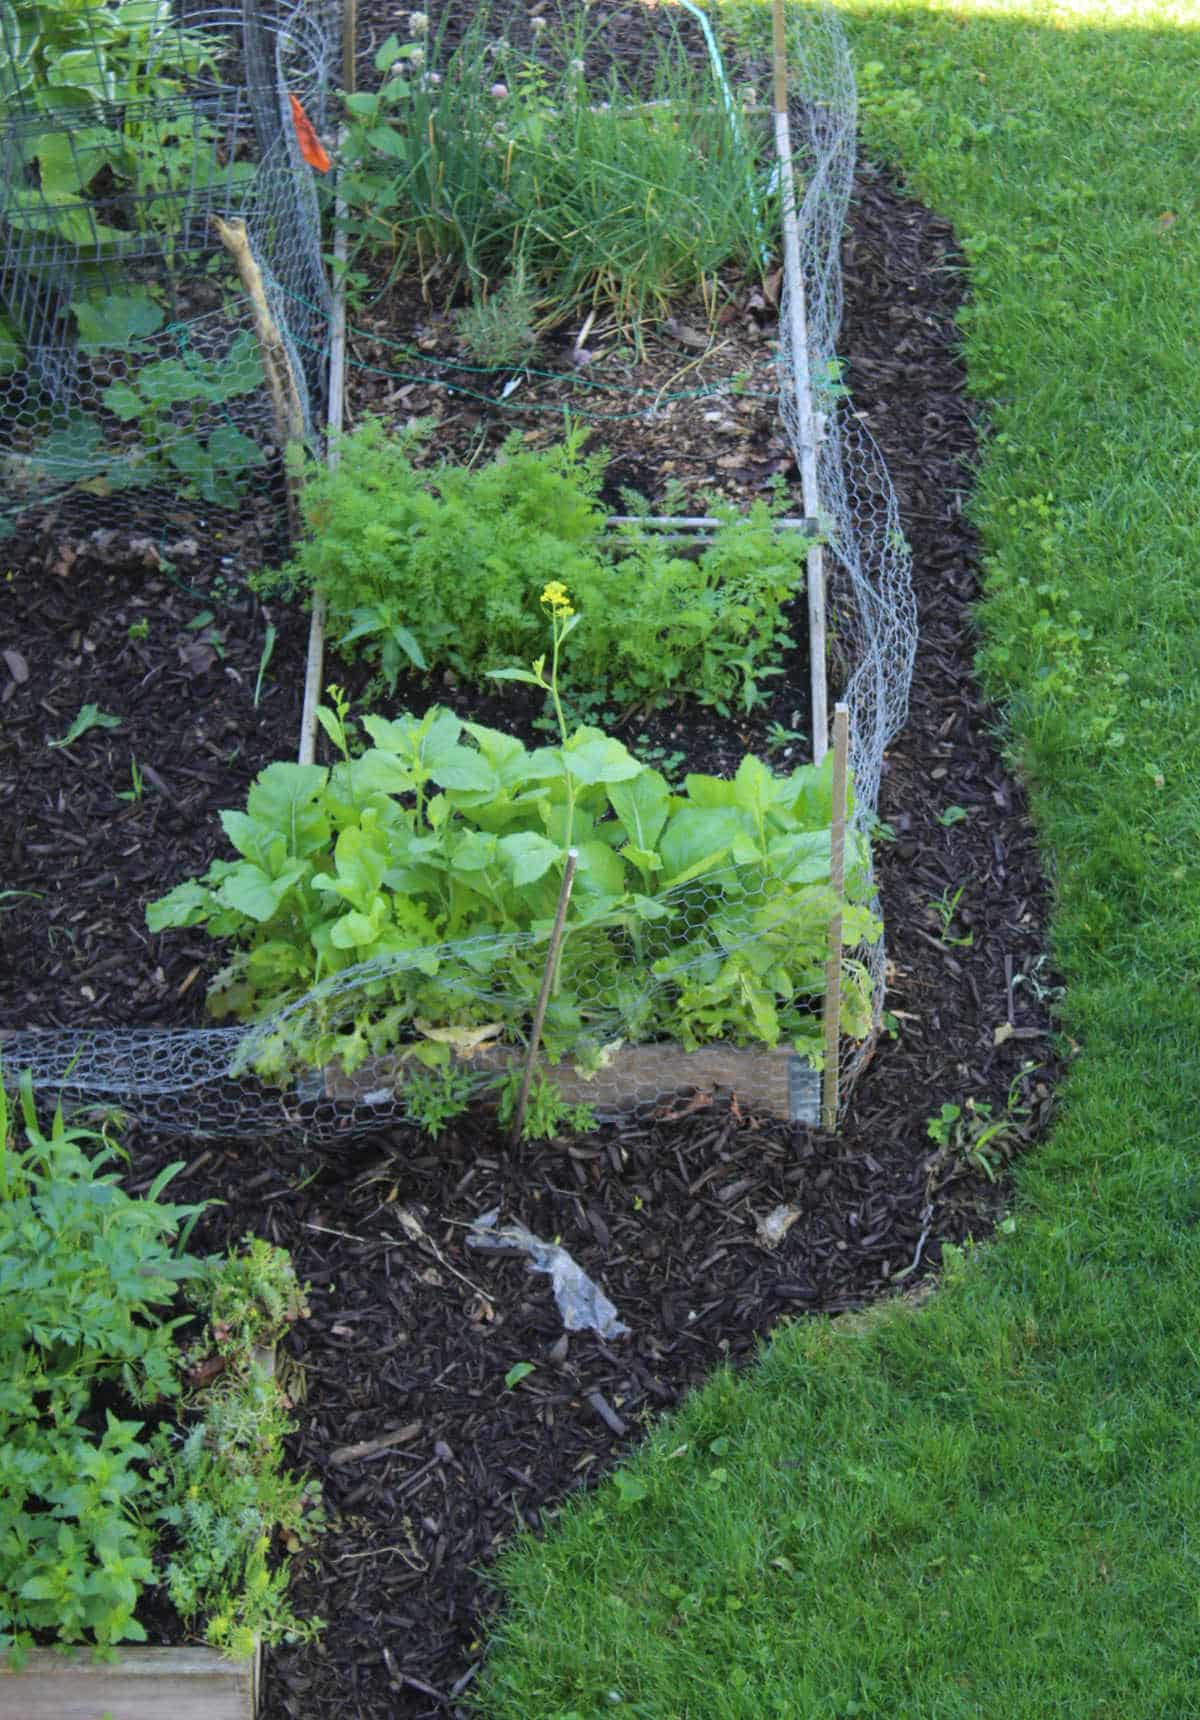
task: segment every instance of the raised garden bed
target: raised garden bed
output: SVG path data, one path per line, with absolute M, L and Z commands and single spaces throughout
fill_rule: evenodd
M 210 1648 L 188 1646 L 177 1648 L 141 1648 L 124 1651 L 113 1663 L 93 1663 L 83 1651 L 69 1659 L 47 1650 L 34 1650 L 18 1674 L 0 1664 L 0 1717 L 4 1720 L 97 1720 L 109 1713 L 117 1720 L 253 1720 L 259 1708 L 260 1652 L 240 1661 L 229 1660 Z

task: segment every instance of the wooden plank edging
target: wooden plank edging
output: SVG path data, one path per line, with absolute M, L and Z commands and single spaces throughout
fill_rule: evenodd
M 774 1049 L 717 1044 L 689 1051 L 674 1043 L 621 1045 L 605 1068 L 587 1077 L 568 1063 L 539 1062 L 538 1072 L 557 1089 L 565 1103 L 593 1105 L 598 1112 L 627 1110 L 684 1093 L 725 1089 L 735 1092 L 744 1105 L 785 1120 L 816 1124 L 819 1112 L 819 1076 L 807 1060 L 785 1045 Z M 372 1058 L 348 1076 L 331 1067 L 298 1093 L 301 1098 L 323 1097 L 365 1106 L 390 1104 L 402 1095 L 405 1079 L 422 1066 L 398 1053 Z M 502 1078 L 524 1062 L 521 1048 L 483 1046 L 468 1058 L 455 1058 L 455 1066 L 474 1075 Z
M 201 1646 L 162 1648 L 133 1646 L 116 1652 L 122 1657 L 116 1662 L 94 1662 L 86 1645 L 80 1645 L 70 1657 L 53 1650 L 32 1649 L 19 1673 L 0 1663 L 0 1720 L 101 1720 L 107 1712 L 116 1720 L 253 1720 L 258 1704 L 261 1652 L 257 1645 L 252 1655 L 239 1661 L 225 1658 L 217 1650 Z

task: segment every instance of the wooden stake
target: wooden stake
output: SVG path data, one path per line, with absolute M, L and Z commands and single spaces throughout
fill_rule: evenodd
M 286 463 L 289 449 L 295 444 L 303 444 L 305 432 L 304 411 L 286 346 L 268 306 L 260 267 L 253 255 L 244 221 L 237 219 L 227 222 L 215 214 L 211 219 L 218 237 L 232 259 L 253 312 L 255 335 L 259 348 L 272 407 L 276 438 Z M 294 539 L 298 528 L 298 478 L 289 469 L 286 474 L 289 527 Z
M 343 0 L 343 87 L 346 94 L 354 93 L 356 88 L 356 46 L 357 24 L 357 0 Z
M 326 464 L 333 470 L 340 460 L 340 436 L 344 422 L 346 336 L 347 332 L 346 311 L 345 265 L 347 254 L 346 205 L 339 191 L 335 201 L 334 257 L 335 261 L 334 300 L 331 335 L 326 436 Z M 322 694 L 324 645 L 327 605 L 324 593 L 319 591 L 314 594 L 310 623 L 298 757 L 298 763 L 307 764 L 314 762 L 317 730 L 317 709 Z M 353 64 L 353 45 L 347 51 L 348 64 Z M 345 139 L 344 129 L 339 138 L 339 144 Z
M 339 165 L 339 191 L 335 199 L 334 257 L 335 261 L 334 302 L 331 332 L 326 439 L 326 464 L 332 470 L 340 459 L 339 437 L 344 426 L 344 392 L 346 341 L 346 315 L 347 207 L 341 194 Z M 299 764 L 314 763 L 316 746 L 317 710 L 323 688 L 323 665 L 327 604 L 324 594 L 318 591 L 314 596 L 310 622 L 298 756 Z M 343 0 L 343 83 L 345 94 L 354 93 L 356 83 L 357 0 Z M 343 127 L 338 140 L 339 161 L 344 147 L 346 133 Z
M 817 468 L 818 429 L 813 408 L 807 332 L 805 288 L 800 253 L 788 109 L 786 42 L 783 0 L 773 0 L 773 64 L 775 144 L 781 177 L 785 274 L 792 367 L 800 424 L 800 466 L 805 514 L 814 524 L 819 520 L 820 504 Z M 809 631 L 813 753 L 814 762 L 820 763 L 828 747 L 828 724 L 826 668 L 825 580 L 822 545 L 815 542 L 808 551 L 806 576 Z
M 567 851 L 566 862 L 540 990 L 536 1005 L 527 1055 L 511 1133 L 511 1144 L 515 1146 L 520 1141 L 549 995 L 556 975 L 557 963 L 578 857 L 578 849 L 572 848 Z
M 845 883 L 845 841 L 849 721 L 847 704 L 838 702 L 834 714 L 830 884 L 839 904 L 829 924 L 823 1017 L 824 1039 L 824 1064 L 822 1094 L 822 1126 L 830 1132 L 836 1131 L 839 1095 L 839 1037 L 842 961 L 842 918 L 840 903 Z

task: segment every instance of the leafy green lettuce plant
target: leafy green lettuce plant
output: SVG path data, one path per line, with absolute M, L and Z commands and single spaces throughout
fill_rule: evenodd
M 446 464 L 422 472 L 412 464 L 427 428 L 419 425 L 390 438 L 378 421 L 369 421 L 344 439 L 337 467 L 310 464 L 301 500 L 308 531 L 287 568 L 263 583 L 319 590 L 327 600 L 331 636 L 338 650 L 362 650 L 393 690 L 402 667 L 448 668 L 476 683 L 499 661 L 518 665 L 537 652 L 540 636 L 535 596 L 552 579 L 568 584 L 590 621 L 564 682 L 569 693 L 584 685 L 622 705 L 652 706 L 682 694 L 726 712 L 756 707 L 791 642 L 780 608 L 803 590 L 805 541 L 773 529 L 771 506 L 758 500 L 745 515 L 717 507 L 721 526 L 697 560 L 675 554 L 648 532 L 619 549 L 606 539 L 598 495 L 604 472 L 603 456 L 582 453 L 583 434 L 574 429 L 558 447 L 532 451 L 512 437 L 497 459 L 473 469 Z
M 819 1062 L 817 1021 L 827 928 L 837 901 L 829 883 L 832 761 L 777 776 L 755 756 L 745 757 L 732 780 L 691 774 L 681 795 L 604 731 L 583 724 L 568 732 L 557 683 L 558 652 L 578 621 L 562 583 L 550 581 L 542 595 L 554 631 L 552 663 L 498 673 L 543 686 L 557 712 L 560 744 L 529 749 L 517 738 L 434 707 L 421 716 L 363 717 L 368 747 L 355 754 L 352 722 L 340 695 L 321 721 L 342 756 L 334 767 L 273 763 L 251 787 L 245 811 L 226 811 L 221 822 L 239 858 L 216 861 L 203 878 L 183 883 L 147 910 L 150 930 L 198 926 L 234 944 L 234 956 L 209 989 L 209 1009 L 258 1022 L 296 1004 L 252 1038 L 250 1055 L 260 1074 L 278 1074 L 304 1062 L 356 1068 L 373 1054 L 402 1042 L 431 1067 L 482 1041 L 522 1042 L 536 998 L 568 848 L 578 850 L 577 872 L 542 1043 L 550 1057 L 598 1069 L 619 1040 L 793 1044 Z M 842 923 L 847 947 L 876 932 L 863 898 L 866 854 L 852 834 Z M 850 963 L 841 1026 L 859 1036 L 869 1027 L 865 977 Z

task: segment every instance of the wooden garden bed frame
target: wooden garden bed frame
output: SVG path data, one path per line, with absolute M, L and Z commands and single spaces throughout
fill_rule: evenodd
M 32 1649 L 19 1672 L 0 1660 L 0 1720 L 206 1720 L 255 1720 L 260 1695 L 261 1647 L 257 1640 L 251 1655 L 234 1660 L 203 1644 L 168 1647 L 118 1646 L 113 1662 L 94 1661 L 89 1645 L 77 1645 L 68 1650 Z M 254 1350 L 257 1366 L 269 1376 L 275 1372 L 275 1350 Z
M 52 1650 L 33 1650 L 19 1673 L 0 1665 L 0 1720 L 101 1720 L 108 1714 L 115 1720 L 254 1720 L 259 1696 L 260 1649 L 244 1660 L 230 1660 L 208 1647 L 146 1648 L 134 1647 L 118 1651 L 120 1658 L 111 1664 L 92 1661 L 88 1647 L 78 1647 L 70 1657 Z
M 689 1051 L 672 1042 L 622 1046 L 605 1069 L 595 1076 L 585 1077 L 567 1062 L 557 1065 L 538 1060 L 537 1072 L 556 1089 L 567 1104 L 593 1104 L 600 1112 L 617 1112 L 686 1095 L 722 1089 L 736 1093 L 747 1107 L 787 1121 L 816 1125 L 820 1110 L 820 1076 L 805 1059 L 787 1046 L 773 1050 L 720 1044 Z M 350 1076 L 328 1067 L 320 1081 L 322 1095 L 334 1101 L 364 1106 L 388 1104 L 401 1097 L 407 1076 L 421 1067 L 399 1054 L 371 1058 Z M 500 1079 L 523 1066 L 527 1053 L 521 1048 L 482 1047 L 468 1059 L 456 1059 L 456 1065 L 467 1073 Z

